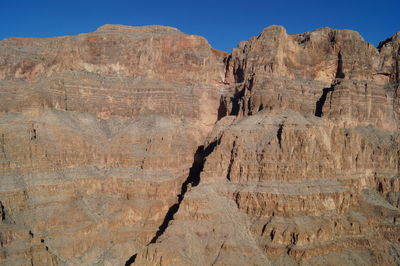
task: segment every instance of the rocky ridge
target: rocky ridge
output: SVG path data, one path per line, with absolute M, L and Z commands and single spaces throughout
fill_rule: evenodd
M 0 42 L 0 122 L 1 144 L 0 215 L 1 264 L 14 265 L 113 265 L 117 264 L 158 265 L 338 265 L 397 265 L 400 261 L 399 97 L 400 33 L 384 41 L 376 48 L 365 42 L 357 32 L 324 28 L 305 33 L 289 35 L 281 26 L 267 27 L 260 35 L 240 44 L 229 54 L 212 49 L 204 38 L 184 34 L 173 28 L 161 26 L 132 27 L 106 24 L 93 33 L 45 39 L 25 38 L 10 38 Z

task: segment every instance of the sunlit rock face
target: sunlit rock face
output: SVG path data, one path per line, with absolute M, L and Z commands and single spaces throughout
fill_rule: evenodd
M 398 172 L 400 144 L 398 109 L 399 38 L 397 34 L 383 42 L 376 48 L 365 42 L 357 32 L 324 28 L 301 34 L 288 35 L 283 27 L 273 26 L 264 30 L 260 35 L 240 44 L 228 57 L 225 82 L 231 85 L 221 100 L 219 119 L 204 144 L 210 152 L 205 158 L 199 185 L 188 191 L 162 237 L 136 255 L 135 262 L 139 265 L 299 265 L 396 265 L 400 262 L 399 251 L 400 181 Z
M 264 29 L 260 35 L 240 44 L 229 54 L 212 49 L 204 38 L 185 34 L 176 29 L 162 26 L 132 27 L 106 24 L 93 33 L 45 39 L 11 38 L 0 42 L 0 217 L 1 265 L 271 265 L 396 265 L 400 263 L 400 184 L 399 163 L 400 145 L 399 122 L 400 39 L 397 33 L 375 48 L 354 31 L 324 28 L 305 33 L 288 35 L 283 27 L 273 26 Z
M 152 239 L 170 206 L 177 202 L 177 197 L 193 163 L 195 152 L 217 119 L 217 113 L 225 67 L 223 61 L 224 53 L 212 49 L 204 38 L 182 33 L 176 29 L 162 26 L 134 27 L 105 25 L 93 33 L 47 39 L 13 38 L 0 41 L 0 119 L 1 163 L 0 196 L 2 215 L 1 234 L 1 264 L 21 265 L 33 263 L 37 265 L 92 265 L 97 263 L 113 265 L 120 265 Z

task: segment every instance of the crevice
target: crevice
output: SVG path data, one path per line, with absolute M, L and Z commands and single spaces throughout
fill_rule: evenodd
M 229 69 L 230 63 L 232 59 L 232 54 L 228 55 L 230 56 L 225 57 L 223 61 L 224 61 L 225 65 L 225 71 L 224 80 L 224 84 L 230 84 L 227 81 L 229 73 Z
M 255 83 L 255 76 L 253 73 L 250 78 L 248 78 L 245 82 L 243 77 L 240 78 L 240 81 L 235 84 L 242 83 L 235 87 L 235 91 L 228 101 L 227 97 L 221 97 L 219 106 L 218 111 L 218 121 L 220 119 L 228 114 L 234 116 L 238 116 L 242 108 L 243 115 L 247 111 L 248 115 L 252 115 L 251 109 L 251 98 L 250 97 L 246 103 L 244 101 L 245 96 L 250 92 L 251 92 Z M 229 102 L 232 109 L 228 110 L 228 102 Z M 235 72 L 235 78 L 237 77 Z
M 261 232 L 261 236 L 263 236 L 264 233 L 268 224 L 269 223 L 267 223 L 263 225 Z
M 250 93 L 250 97 L 248 97 L 247 104 L 247 113 L 248 115 L 252 115 L 253 114 L 252 109 L 253 109 L 251 105 L 252 103 L 251 91 L 252 91 L 254 84 L 255 80 L 254 76 L 255 78 L 254 72 L 249 80 L 248 78 L 248 85 L 244 88 Z
M 233 72 L 234 72 L 235 83 L 240 83 L 244 81 L 244 71 L 242 66 L 238 66 Z
M 384 191 L 382 182 L 379 182 L 377 186 L 377 191 L 382 194 Z
M 341 79 L 345 78 L 345 74 L 343 72 L 343 61 L 341 51 L 339 51 L 338 56 L 337 69 L 336 74 L 336 78 L 340 78 Z
M 216 257 L 212 263 L 211 266 L 215 265 L 217 261 L 221 254 L 221 252 L 223 249 L 225 244 L 225 240 L 224 240 L 219 249 L 218 253 Z
M 251 102 L 252 104 L 252 99 L 250 96 L 247 101 L 247 114 L 251 116 L 253 113 L 252 114 L 252 109 Z
M 335 47 L 336 43 L 336 32 L 334 31 L 330 31 L 328 35 L 329 41 L 332 47 Z
M 230 115 L 237 116 L 239 114 L 240 108 L 240 102 L 244 96 L 244 94 L 245 88 L 241 89 L 243 90 L 238 91 L 231 97 L 232 109 Z
M 6 219 L 6 215 L 5 211 L 4 206 L 0 200 L 0 209 L 1 221 L 4 221 Z
M 280 149 L 281 147 L 282 149 L 282 136 L 284 124 L 280 124 L 277 132 L 277 137 Z
M 273 229 L 272 231 L 271 229 L 270 236 L 271 241 L 273 241 L 276 233 L 275 229 Z
M 36 140 L 37 138 L 37 132 L 35 128 L 32 129 L 31 138 L 30 139 L 32 140 Z
M 222 118 L 226 116 L 228 114 L 228 110 L 226 100 L 222 95 L 220 98 L 220 103 L 218 109 L 217 117 L 217 121 L 218 121 Z
M 205 159 L 209 154 L 211 154 L 220 141 L 219 139 L 212 142 L 204 149 L 204 145 L 200 145 L 197 149 L 193 161 L 192 166 L 190 169 L 188 177 L 182 185 L 180 194 L 178 196 L 178 202 L 171 206 L 166 214 L 162 223 L 159 227 L 155 235 L 146 246 L 157 242 L 158 238 L 163 234 L 179 209 L 180 205 L 183 200 L 186 193 L 191 187 L 197 186 L 200 182 L 200 175 L 203 170 Z M 125 264 L 126 266 L 131 265 L 135 262 L 137 256 L 137 252 L 127 260 Z
M 291 244 L 296 245 L 298 240 L 299 233 L 297 233 L 293 232 L 291 235 Z
M 134 263 L 136 259 L 137 255 L 138 254 L 135 254 L 133 255 L 126 261 L 125 266 L 128 266 Z
M 323 113 L 323 108 L 327 98 L 328 93 L 334 91 L 334 85 L 332 85 L 332 86 L 328 88 L 324 88 L 321 96 L 317 102 L 316 101 L 315 116 L 320 117 L 322 117 Z
M 6 209 L 6 208 L 1 200 L 0 203 L 0 224 L 16 224 L 16 223 L 10 215 L 10 214 Z
M 292 248 L 288 246 L 287 249 L 287 253 L 286 251 L 287 255 L 290 255 L 292 249 L 290 249 Z
M 248 88 L 249 91 L 251 91 L 254 85 L 255 79 L 255 75 L 254 72 L 249 80 L 249 83 L 247 88 Z
M 268 225 L 271 223 L 272 219 L 272 217 L 270 217 L 268 221 L 263 225 L 261 232 L 261 236 L 263 236 L 266 230 Z M 275 230 L 274 228 L 273 230 Z
M 235 157 L 236 151 L 235 153 L 236 145 L 236 138 L 233 142 L 231 152 L 230 161 L 228 167 L 227 174 L 227 178 L 230 182 L 231 180 L 231 178 L 230 177 L 233 164 Z

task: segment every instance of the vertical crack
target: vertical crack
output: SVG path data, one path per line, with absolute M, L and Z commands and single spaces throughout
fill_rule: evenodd
M 341 78 L 341 79 L 345 77 L 345 74 L 343 72 L 343 61 L 341 51 L 339 51 L 338 56 L 337 69 L 336 74 L 336 78 Z
M 217 115 L 217 120 L 218 122 L 221 118 L 225 117 L 228 113 L 227 103 L 225 98 L 221 95 L 220 100 L 220 102 Z
M 243 97 L 244 97 L 246 88 L 245 87 L 238 91 L 236 92 L 231 99 L 232 107 L 230 115 L 237 116 L 238 116 L 241 108 L 241 104 L 240 104 Z
M 232 167 L 234 160 L 235 151 L 236 143 L 236 139 L 233 143 L 232 147 L 231 154 L 230 162 L 228 166 L 227 177 L 227 178 L 230 182 L 231 180 L 230 176 Z
M 279 146 L 282 150 L 282 136 L 284 124 L 280 124 L 277 132 L 277 137 L 279 145 Z
M 229 68 L 232 58 L 232 54 L 230 54 L 230 55 L 224 58 L 225 67 L 224 82 L 226 84 L 228 84 L 228 77 L 230 73 L 228 72 L 230 72 L 230 68 Z
M 315 116 L 320 117 L 322 117 L 323 113 L 323 108 L 327 98 L 328 93 L 334 91 L 334 85 L 333 85 L 329 88 L 324 88 L 321 96 L 317 102 L 316 101 Z
M 37 138 L 37 131 L 34 124 L 33 123 L 31 127 L 32 127 L 30 134 L 30 140 L 36 140 Z
M 1 221 L 4 221 L 6 219 L 6 215 L 4 206 L 0 200 L 0 211 Z

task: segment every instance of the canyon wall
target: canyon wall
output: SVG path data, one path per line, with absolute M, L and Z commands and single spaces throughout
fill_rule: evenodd
M 160 26 L 134 27 L 105 25 L 93 33 L 47 39 L 11 38 L 0 42 L 0 111 L 1 161 L 0 198 L 3 215 L 1 234 L 2 263 L 12 265 L 39 264 L 92 265 L 98 263 L 113 265 L 124 264 L 130 255 L 149 242 L 158 229 L 171 205 L 175 204 L 182 184 L 186 179 L 194 160 L 194 154 L 217 119 L 217 112 L 221 90 L 219 86 L 225 74 L 224 53 L 212 49 L 204 38 L 185 34 L 173 28 Z
M 162 26 L 132 27 L 106 24 L 93 33 L 45 39 L 25 38 L 10 38 L 0 42 L 0 215 L 1 263 L 7 265 L 358 265 L 396 265 L 400 263 L 400 141 L 399 126 L 400 34 L 396 34 L 374 47 L 353 31 L 324 28 L 305 33 L 288 35 L 283 27 L 273 26 L 264 29 L 260 35 L 240 44 L 229 54 L 211 48 L 204 38 L 185 34 L 176 29 Z

